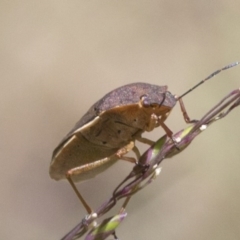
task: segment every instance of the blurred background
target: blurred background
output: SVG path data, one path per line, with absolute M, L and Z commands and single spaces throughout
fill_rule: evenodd
M 64 181 L 57 182 L 49 178 L 48 170 L 53 149 L 95 101 L 111 90 L 122 85 L 134 82 L 144 82 L 169 86 L 169 90 L 175 94 L 180 94 L 217 69 L 240 59 L 240 2 L 233 0 L 198 1 L 134 0 L 130 1 L 122 0 L 55 1 L 51 0 L 33 1 L 0 1 L 0 26 L 1 30 L 0 47 L 1 76 L 0 85 L 0 131 L 1 135 L 0 150 L 1 157 L 0 239 L 22 239 L 27 240 L 60 239 L 86 215 L 84 210 L 68 183 Z M 216 123 L 193 142 L 190 147 L 173 159 L 167 160 L 162 164 L 162 172 L 155 182 L 133 197 L 128 206 L 128 216 L 117 231 L 119 239 L 201 240 L 210 239 L 223 240 L 228 239 L 235 240 L 240 239 L 240 171 L 239 150 L 240 131 L 239 122 L 240 108 L 234 111 L 226 118 Z M 186 97 L 184 101 L 189 114 L 193 118 L 198 119 L 227 94 L 240 86 L 240 68 L 236 67 L 219 75 Z M 108 198 L 115 187 L 132 168 L 131 164 L 121 161 L 97 178 L 77 186 L 95 209 Z M 177 104 L 166 123 L 175 132 L 186 126 Z M 144 136 L 155 140 L 165 133 L 160 129 Z M 141 145 L 141 151 L 145 150 L 146 146 Z M 117 206 L 112 213 L 119 211 Z

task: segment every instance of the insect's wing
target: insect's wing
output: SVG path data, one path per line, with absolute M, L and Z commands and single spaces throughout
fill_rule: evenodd
M 87 127 L 87 124 L 93 124 L 99 115 L 108 110 L 118 107 L 130 105 L 138 103 L 142 95 L 147 95 L 156 101 L 161 103 L 163 96 L 162 96 L 166 91 L 168 86 L 159 86 L 146 83 L 133 83 L 118 88 L 112 91 L 107 94 L 93 105 L 87 112 L 76 124 L 72 130 L 67 134 L 54 151 L 53 156 L 58 149 L 76 133 Z

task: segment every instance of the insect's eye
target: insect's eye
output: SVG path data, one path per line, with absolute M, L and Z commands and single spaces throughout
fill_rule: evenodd
M 142 95 L 140 98 L 143 106 L 146 107 L 150 107 L 151 104 L 150 103 L 149 99 L 146 95 Z

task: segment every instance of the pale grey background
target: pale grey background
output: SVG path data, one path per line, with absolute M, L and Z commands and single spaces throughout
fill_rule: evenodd
M 93 103 L 109 91 L 124 84 L 140 81 L 163 85 L 167 84 L 172 93 L 180 94 L 213 71 L 227 64 L 240 59 L 240 2 L 233 0 L 206 1 L 116 0 L 55 1 L 51 0 L 33 1 L 1 1 L 0 6 L 1 49 L 0 53 L 1 69 L 0 96 L 1 170 L 0 239 L 26 240 L 59 239 L 69 230 L 79 222 L 85 213 L 67 182 L 55 182 L 49 178 L 48 171 L 52 151 L 64 136 Z M 231 115 L 216 124 L 203 134 L 183 153 L 173 159 L 164 162 L 162 173 L 156 181 L 133 198 L 128 207 L 128 217 L 117 232 L 120 239 L 202 240 L 210 239 L 223 240 L 228 239 L 235 240 L 240 239 L 240 171 L 239 150 L 240 130 L 239 125 L 240 109 L 236 109 Z M 184 99 L 190 115 L 195 118 L 199 118 L 222 97 L 232 90 L 240 86 L 240 68 L 237 67 L 219 75 Z M 120 162 L 111 169 L 94 180 L 78 185 L 92 206 L 96 207 L 108 197 L 114 187 L 130 170 L 132 166 L 124 162 Z M 186 126 L 183 120 L 177 105 L 167 121 L 168 126 L 174 131 L 180 130 Z M 155 140 L 164 133 L 160 128 L 147 136 Z

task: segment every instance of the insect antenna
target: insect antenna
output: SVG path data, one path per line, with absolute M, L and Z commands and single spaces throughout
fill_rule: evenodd
M 204 79 L 202 80 L 194 86 L 180 96 L 176 98 L 178 99 L 177 100 L 181 99 L 182 98 L 189 93 L 202 84 L 208 80 L 212 78 L 216 75 L 223 71 L 233 67 L 237 66 L 240 62 L 235 62 L 233 63 L 228 65 L 222 68 L 217 70 Z

